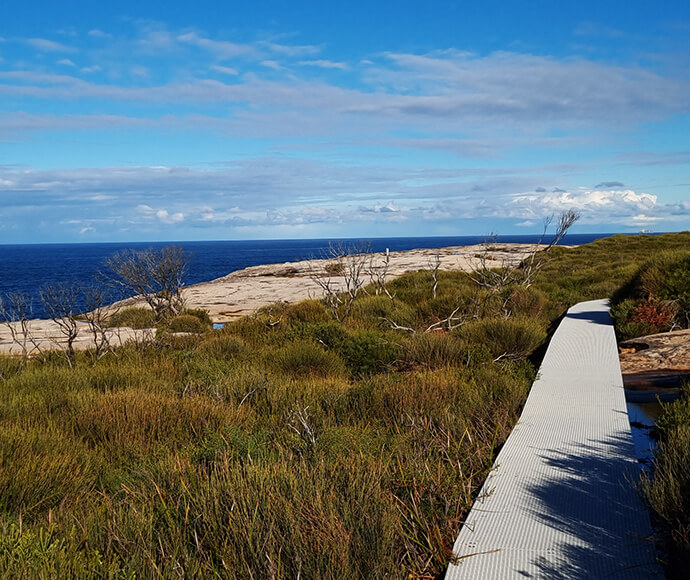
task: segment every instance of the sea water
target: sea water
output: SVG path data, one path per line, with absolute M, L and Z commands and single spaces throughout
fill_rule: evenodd
M 40 288 L 50 283 L 77 282 L 82 285 L 94 284 L 99 271 L 104 270 L 107 258 L 123 250 L 141 250 L 149 248 L 160 248 L 172 244 L 180 246 L 192 256 L 185 281 L 188 285 L 211 280 L 250 266 L 326 257 L 330 244 L 341 244 L 346 247 L 367 248 L 373 252 L 398 251 L 413 249 L 471 245 L 486 242 L 486 236 L 456 236 L 452 237 L 415 237 L 330 240 L 326 239 L 176 242 L 159 242 L 0 245 L 0 298 L 12 292 L 23 292 L 33 301 L 33 318 L 47 318 L 38 297 Z M 563 240 L 567 244 L 583 244 L 613 234 L 570 234 Z M 536 243 L 540 236 L 525 236 L 500 236 L 494 241 L 505 243 Z

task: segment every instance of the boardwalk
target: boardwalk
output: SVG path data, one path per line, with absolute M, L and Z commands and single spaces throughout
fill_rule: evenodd
M 514 578 L 587 579 L 622 579 L 663 578 L 649 537 L 651 533 L 649 517 L 632 484 L 639 476 L 627 414 L 616 343 L 606 301 L 581 302 L 570 310 L 554 335 L 520 419 L 498 456 L 493 470 L 466 520 L 454 547 L 459 563 L 449 567 L 446 579 L 504 580 Z

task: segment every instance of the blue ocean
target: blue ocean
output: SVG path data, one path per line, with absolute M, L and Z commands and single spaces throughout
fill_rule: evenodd
M 58 282 L 76 282 L 82 285 L 93 284 L 98 270 L 103 270 L 107 258 L 125 249 L 139 250 L 166 246 L 172 244 L 180 246 L 192 256 L 185 283 L 189 285 L 218 278 L 231 272 L 251 266 L 323 257 L 332 243 L 341 243 L 345 246 L 368 247 L 374 252 L 385 251 L 387 247 L 392 251 L 476 244 L 487 240 L 482 236 L 422 237 L 355 239 L 335 240 L 315 239 L 229 241 L 62 244 L 0 245 L 0 297 L 12 292 L 23 292 L 33 300 L 33 318 L 47 317 L 39 300 L 39 289 L 47 284 Z M 564 244 L 583 244 L 613 234 L 571 234 L 564 239 Z M 507 243 L 533 243 L 539 241 L 539 235 L 523 236 L 499 236 L 495 241 Z

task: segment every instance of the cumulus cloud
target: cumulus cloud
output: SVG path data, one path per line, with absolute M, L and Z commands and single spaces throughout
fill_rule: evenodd
M 510 203 L 506 206 L 504 214 L 508 217 L 541 217 L 571 209 L 575 209 L 581 213 L 584 221 L 591 223 L 619 223 L 636 224 L 641 220 L 634 216 L 646 216 L 647 221 L 654 220 L 649 214 L 660 211 L 664 213 L 665 208 L 659 207 L 657 195 L 642 192 L 638 193 L 632 190 L 609 190 L 580 188 L 573 191 L 562 191 L 542 194 L 522 193 L 513 195 Z
M 576 209 L 582 213 L 582 224 L 616 224 L 634 227 L 655 223 L 676 223 L 690 217 L 690 201 L 664 205 L 655 194 L 627 189 L 604 189 L 583 188 L 556 192 L 533 183 L 543 177 L 496 177 L 420 167 L 394 167 L 378 166 L 350 167 L 276 158 L 236 162 L 210 170 L 176 167 L 100 168 L 73 170 L 37 170 L 0 167 L 0 207 L 7 216 L 28 216 L 43 212 L 47 216 L 72 219 L 76 211 L 87 227 L 102 219 L 98 232 L 180 227 L 213 228 L 260 228 L 263 235 L 285 233 L 284 227 L 299 227 L 302 234 L 324 232 L 313 228 L 330 224 L 351 228 L 361 224 L 426 224 L 433 228 L 462 220 L 507 219 L 522 227 L 531 227 L 544 217 L 568 209 Z M 381 191 L 395 192 L 387 202 L 380 203 Z M 472 192 L 478 188 L 485 191 L 479 196 Z M 537 186 L 548 191 L 536 192 Z M 407 231 L 397 230 L 397 236 Z

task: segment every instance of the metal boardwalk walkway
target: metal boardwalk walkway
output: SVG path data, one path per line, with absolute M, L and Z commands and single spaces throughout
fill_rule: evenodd
M 456 541 L 453 551 L 461 558 L 457 564 L 449 566 L 445 579 L 505 580 L 514 578 L 587 579 L 623 579 L 664 578 L 650 541 L 651 529 L 648 513 L 633 486 L 639 475 L 628 418 L 615 338 L 606 300 L 579 303 L 569 310 L 552 339 L 519 421 L 497 457 L 495 464 Z

